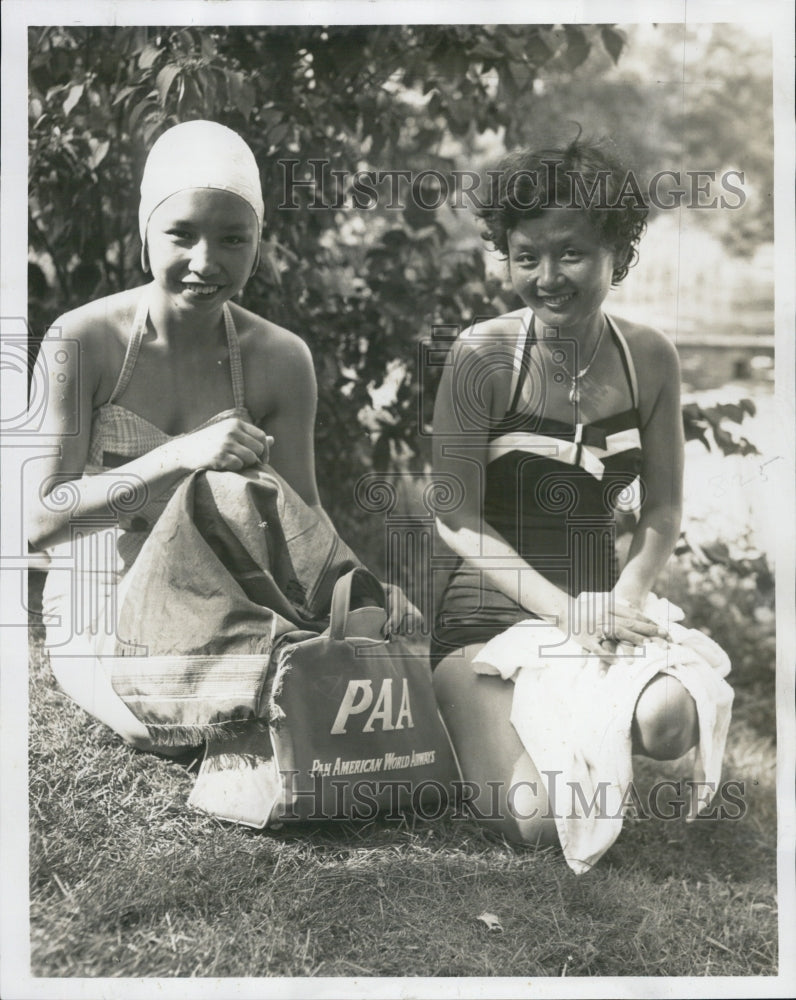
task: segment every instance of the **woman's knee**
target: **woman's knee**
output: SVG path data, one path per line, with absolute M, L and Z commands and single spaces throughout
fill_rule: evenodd
M 698 717 L 694 700 L 679 681 L 668 675 L 657 675 L 643 690 L 636 704 L 633 726 L 633 751 L 658 760 L 670 760 L 681 756 L 696 744 L 698 737 Z

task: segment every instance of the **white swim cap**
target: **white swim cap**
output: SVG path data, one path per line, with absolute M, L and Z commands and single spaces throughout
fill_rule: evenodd
M 140 188 L 139 229 L 142 241 L 142 263 L 147 271 L 146 236 L 149 219 L 156 208 L 171 195 L 188 189 L 209 188 L 231 192 L 246 201 L 255 213 L 258 228 L 257 239 L 258 250 L 263 227 L 264 209 L 259 172 L 252 150 L 237 133 L 216 122 L 200 120 L 179 124 L 162 134 L 154 144 L 147 159 Z

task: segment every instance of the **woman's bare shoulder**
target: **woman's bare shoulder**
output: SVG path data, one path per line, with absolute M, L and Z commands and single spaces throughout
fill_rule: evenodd
M 84 341 L 91 341 L 99 337 L 106 337 L 109 331 L 129 329 L 143 289 L 138 287 L 87 302 L 60 315 L 51 325 L 48 331 L 48 337 L 68 337 Z
M 618 317 L 611 316 L 613 320 L 625 339 L 634 357 L 649 362 L 666 362 L 677 358 L 677 350 L 671 339 L 663 332 L 655 327 Z
M 617 327 L 624 337 L 628 345 L 640 385 L 644 388 L 653 389 L 674 378 L 679 380 L 680 374 L 679 356 L 675 344 L 665 333 L 655 327 L 617 317 L 612 317 Z
M 310 349 L 301 337 L 289 330 L 236 304 L 230 305 L 245 362 L 287 364 L 305 366 L 312 363 Z
M 94 300 L 62 313 L 48 328 L 41 346 L 42 355 L 48 358 L 53 351 L 57 362 L 63 350 L 78 367 L 73 370 L 81 375 L 75 384 L 81 393 L 90 393 L 95 400 L 110 394 L 110 384 L 105 384 L 113 377 L 111 373 L 120 367 L 142 291 L 139 287 Z
M 240 306 L 232 306 L 232 313 L 238 335 L 244 372 L 247 404 L 256 422 L 280 412 L 286 412 L 297 405 L 313 410 L 317 391 L 317 384 L 312 356 L 308 345 L 295 333 Z
M 435 430 L 450 423 L 455 428 L 462 428 L 462 420 L 468 420 L 468 430 L 483 431 L 504 415 L 508 406 L 514 367 L 515 348 L 527 315 L 525 308 L 477 322 L 464 329 L 453 343 L 445 365 L 435 405 Z
M 680 398 L 680 364 L 676 346 L 668 336 L 658 329 L 644 324 L 621 319 L 615 319 L 617 327 L 623 335 L 628 345 L 638 381 L 641 414 L 644 422 L 648 419 L 660 400 L 669 398 L 674 406 Z
M 508 313 L 475 322 L 463 330 L 455 341 L 458 351 L 466 354 L 491 355 L 494 351 L 503 348 L 512 352 L 527 316 L 527 309 L 522 308 Z

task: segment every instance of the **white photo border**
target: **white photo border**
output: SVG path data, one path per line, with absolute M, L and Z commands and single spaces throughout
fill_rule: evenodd
M 354 0 L 267 0 L 4 0 L 2 7 L 2 227 L 0 233 L 0 337 L 24 336 L 27 307 L 26 255 L 20 249 L 27 246 L 27 26 L 36 25 L 226 24 L 513 23 L 753 22 L 770 25 L 773 47 L 775 132 L 776 262 L 776 397 L 782 429 L 782 462 L 776 487 L 780 492 L 783 536 L 777 568 L 778 702 L 777 781 L 778 796 L 779 974 L 774 977 L 593 978 L 576 981 L 580 997 L 724 996 L 793 996 L 796 992 L 796 961 L 791 940 L 796 921 L 794 883 L 796 722 L 794 718 L 795 606 L 794 455 L 796 353 L 794 349 L 794 177 L 793 0 L 766 0 L 753 4 L 730 0 L 597 0 L 587 5 L 577 0 L 497 0 L 493 2 Z M 0 713 L 2 902 L 0 906 L 1 994 L 4 998 L 53 997 L 183 997 L 187 986 L 182 979 L 45 979 L 29 975 L 27 749 L 27 623 L 20 597 L 19 568 L 24 561 L 18 493 L 13 484 L 21 442 L 11 434 L 0 443 L 3 513 L 0 528 L 0 605 L 3 623 Z M 258 979 L 190 980 L 190 997 L 417 997 L 562 997 L 574 995 L 572 981 L 551 979 L 497 979 Z M 25 379 L 17 373 L 2 370 L 3 416 L 25 410 Z

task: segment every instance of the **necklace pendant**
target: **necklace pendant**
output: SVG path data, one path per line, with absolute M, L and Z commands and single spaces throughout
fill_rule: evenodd
M 580 395 L 579 388 L 576 382 L 573 381 L 573 383 L 569 393 L 569 400 L 570 404 L 577 405 L 580 401 Z

